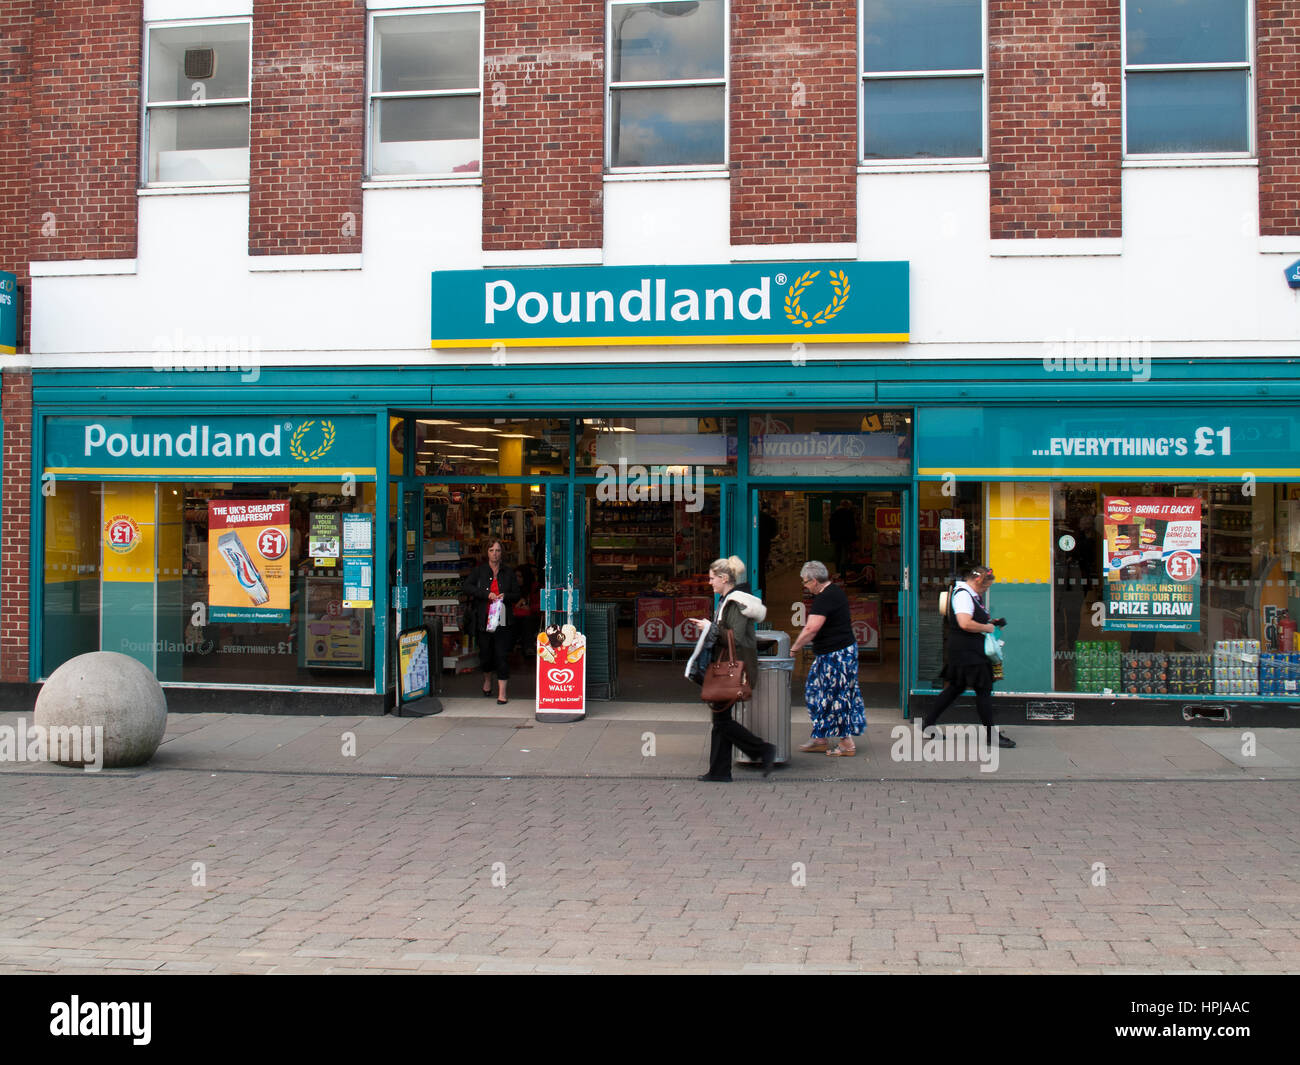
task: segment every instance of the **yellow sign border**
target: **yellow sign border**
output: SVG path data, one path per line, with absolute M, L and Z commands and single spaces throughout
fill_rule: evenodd
M 433 339 L 429 345 L 433 348 L 467 349 L 472 348 L 491 348 L 494 344 L 513 345 L 523 347 L 573 347 L 670 345 L 677 346 L 711 344 L 733 345 L 800 342 L 809 343 L 909 343 L 911 333 L 825 334 L 791 334 L 756 335 L 678 336 L 578 338 L 518 338 L 500 337 L 488 339 Z

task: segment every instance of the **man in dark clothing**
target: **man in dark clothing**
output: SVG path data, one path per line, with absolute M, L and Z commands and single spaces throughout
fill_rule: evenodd
M 858 539 L 857 522 L 852 503 L 844 498 L 829 520 L 829 536 L 835 547 L 836 567 L 838 575 L 842 576 L 846 570 L 849 560 L 852 546 Z

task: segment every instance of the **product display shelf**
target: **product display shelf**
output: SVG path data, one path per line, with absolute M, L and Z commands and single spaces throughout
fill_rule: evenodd
M 623 616 L 630 616 L 631 605 L 639 592 L 671 575 L 674 568 L 674 536 L 662 524 L 670 518 L 671 508 L 669 504 L 633 502 L 608 503 L 597 501 L 593 507 L 590 552 L 590 596 L 595 599 L 614 600 L 624 604 Z

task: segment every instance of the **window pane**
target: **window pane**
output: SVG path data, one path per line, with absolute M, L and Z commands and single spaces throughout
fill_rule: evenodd
M 480 85 L 479 15 L 473 12 L 396 18 L 377 18 L 374 22 L 374 40 L 373 85 L 375 91 L 423 91 L 457 89 L 478 89 Z
M 149 35 L 149 72 L 148 101 L 152 103 L 196 99 L 241 99 L 249 97 L 249 28 L 247 23 L 153 29 Z M 212 76 L 204 79 L 185 78 L 184 55 L 189 49 L 212 49 L 214 56 Z
M 446 475 L 522 476 L 563 475 L 568 473 L 569 437 L 569 419 L 520 417 L 515 419 L 449 418 L 418 418 L 415 423 L 416 437 L 415 473 L 421 476 Z
M 725 8 L 722 0 L 687 2 L 616 4 L 611 7 L 612 63 L 611 77 L 614 82 L 722 77 L 724 73 L 723 21 Z
M 980 0 L 864 0 L 863 69 L 868 72 L 916 70 L 983 69 L 981 21 L 982 7 Z
M 982 128 L 982 77 L 964 78 L 895 79 L 866 81 L 864 92 L 864 159 L 981 157 L 983 153 Z
M 80 654 L 99 650 L 102 582 L 101 533 L 101 486 L 97 483 L 68 481 L 62 484 L 58 492 L 45 498 L 45 519 L 42 674 L 47 677 L 60 665 Z
M 750 416 L 749 452 L 751 477 L 826 477 L 909 476 L 911 471 L 912 429 L 911 412 L 904 410 L 853 409 L 837 411 L 780 411 Z
M 1134 64 L 1217 62 L 1244 61 L 1248 59 L 1246 27 L 1246 0 L 1128 0 L 1126 11 L 1127 63 Z
M 612 166 L 679 165 L 720 163 L 724 161 L 725 120 L 724 111 L 724 91 L 721 86 L 675 89 L 620 90 L 612 94 Z
M 224 106 L 157 108 L 149 111 L 149 182 L 165 182 L 247 181 L 249 176 L 249 105 Z
M 480 157 L 479 120 L 479 96 L 375 100 L 372 173 L 376 175 L 464 173 L 478 173 Z
M 1248 151 L 1248 73 L 1243 70 L 1129 74 L 1127 84 L 1127 140 L 1129 154 L 1180 152 Z
M 617 467 L 620 461 L 653 469 L 685 466 L 699 468 L 711 476 L 734 476 L 736 472 L 737 430 L 735 417 L 697 417 L 653 416 L 649 417 L 594 417 L 581 419 L 578 425 L 577 470 L 599 474 L 601 467 Z

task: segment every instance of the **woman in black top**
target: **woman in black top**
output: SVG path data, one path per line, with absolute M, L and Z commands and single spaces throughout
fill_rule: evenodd
M 485 697 L 492 695 L 491 674 L 495 668 L 498 682 L 498 704 L 503 705 L 507 703 L 508 659 L 513 639 L 511 628 L 513 605 L 521 598 L 521 590 L 514 570 L 502 562 L 504 550 L 500 540 L 492 540 L 488 548 L 488 561 L 471 572 L 464 581 L 463 591 L 471 600 L 472 627 L 477 637 L 484 686 L 482 692 Z M 490 604 L 497 601 L 502 603 L 500 623 L 493 632 L 487 631 Z
M 853 633 L 848 599 L 842 587 L 831 583 L 826 566 L 818 561 L 810 561 L 802 567 L 800 575 L 804 588 L 814 595 L 804 628 L 790 649 L 794 653 L 811 643 L 815 657 L 805 685 L 805 700 L 813 724 L 810 742 L 799 747 L 804 752 L 823 752 L 830 756 L 852 757 L 857 753 L 854 738 L 865 731 L 865 707 L 859 686 L 857 645 Z

